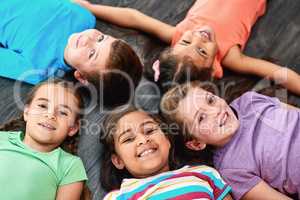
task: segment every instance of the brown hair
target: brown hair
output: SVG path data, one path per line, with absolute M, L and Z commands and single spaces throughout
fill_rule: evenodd
M 103 147 L 104 151 L 101 159 L 101 163 L 102 163 L 100 171 L 101 171 L 100 176 L 101 183 L 103 188 L 108 191 L 119 188 L 123 179 L 126 178 L 132 178 L 132 176 L 126 169 L 122 170 L 117 169 L 113 164 L 111 160 L 111 156 L 115 153 L 114 144 L 113 134 L 115 133 L 117 124 L 120 119 L 124 116 L 130 113 L 142 110 L 140 110 L 132 106 L 124 105 L 126 106 L 121 106 L 114 109 L 111 114 L 106 117 L 103 123 L 103 134 L 101 138 L 101 142 L 103 143 Z M 152 118 L 159 124 L 161 129 L 166 135 L 170 141 L 171 145 L 171 148 L 169 156 L 169 165 L 171 170 L 179 166 L 179 162 L 175 158 L 175 152 L 172 144 L 173 142 L 170 134 L 167 134 L 166 126 L 161 126 L 163 122 L 161 118 L 157 115 L 153 115 L 148 113 L 148 115 Z
M 174 87 L 164 94 L 161 101 L 160 106 L 161 113 L 168 122 L 176 122 L 181 128 L 181 132 L 183 135 L 184 141 L 188 141 L 192 139 L 192 137 L 184 123 L 184 120 L 178 115 L 178 111 L 177 109 L 180 102 L 181 101 L 185 98 L 190 90 L 190 89 L 198 87 L 211 92 L 215 94 L 214 89 L 215 89 L 211 84 L 211 82 L 203 82 L 203 83 L 199 81 L 194 81 L 187 83 L 178 85 Z
M 142 75 L 143 67 L 141 63 L 139 58 L 135 52 L 127 43 L 122 40 L 117 40 L 112 43 L 110 54 L 106 64 L 108 72 L 102 72 L 102 74 L 85 74 L 90 83 L 91 83 L 96 87 L 99 92 L 99 95 L 102 95 L 105 104 L 112 105 L 119 105 L 125 103 L 130 99 L 132 90 L 137 86 L 140 80 Z
M 160 74 L 158 82 L 157 80 L 158 85 L 163 92 L 167 91 L 172 85 L 185 83 L 191 81 L 198 80 L 203 81 L 207 81 L 212 79 L 212 68 L 205 68 L 197 67 L 190 57 L 186 56 L 182 58 L 180 58 L 174 54 L 172 48 L 168 48 L 162 52 L 159 57 L 160 65 Z M 154 71 L 148 67 L 145 74 L 149 80 L 154 80 Z
M 36 93 L 39 88 L 45 85 L 50 85 L 50 84 L 62 86 L 63 88 L 67 89 L 73 93 L 76 98 L 78 102 L 78 107 L 80 111 L 77 115 L 76 120 L 78 120 L 82 118 L 82 114 L 84 106 L 84 104 L 81 93 L 80 92 L 80 88 L 78 88 L 71 82 L 55 78 L 57 79 L 49 79 L 45 81 L 40 83 L 32 88 L 32 89 L 25 99 L 25 105 L 30 105 Z M 23 116 L 23 112 L 19 117 L 15 118 L 4 124 L 0 126 L 0 131 L 20 131 L 25 132 L 26 128 L 26 121 L 25 123 Z M 72 137 L 73 138 L 67 138 L 64 142 L 62 146 L 66 147 L 66 148 L 75 142 L 76 138 Z M 70 152 L 74 150 L 70 148 L 71 149 L 65 149 Z

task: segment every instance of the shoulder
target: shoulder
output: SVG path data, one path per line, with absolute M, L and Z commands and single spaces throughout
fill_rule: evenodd
M 60 162 L 62 162 L 62 164 L 67 165 L 82 164 L 82 163 L 81 159 L 77 156 L 69 153 L 60 148 L 59 147 L 59 151 L 58 149 L 60 156 Z
M 59 164 L 59 169 L 60 185 L 63 185 L 71 183 L 80 181 L 87 180 L 87 177 L 84 166 L 82 161 L 79 157 L 66 152 L 64 150 L 60 149 L 59 148 L 60 153 L 59 151 L 60 156 L 59 157 L 59 161 L 58 166 Z
M 273 97 L 269 97 L 252 91 L 248 92 L 247 92 L 238 98 L 233 101 L 230 105 L 237 111 L 250 113 L 253 112 L 260 110 L 265 109 L 272 107 L 280 107 L 281 104 L 280 103 L 279 99 Z
M 15 131 L 0 131 L 0 141 L 7 141 L 13 139 L 11 140 L 16 140 L 21 136 L 19 135 L 23 132 Z
M 109 192 L 104 198 L 103 200 L 114 200 L 118 197 L 119 191 L 120 190 L 116 190 Z

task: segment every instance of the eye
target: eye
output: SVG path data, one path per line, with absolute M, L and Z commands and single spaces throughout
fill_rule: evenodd
M 201 55 L 205 57 L 209 56 L 208 55 L 206 51 L 202 48 L 197 48 L 196 51 Z
M 210 105 L 213 105 L 215 103 L 216 99 L 216 97 L 214 95 L 208 94 L 206 98 L 207 99 L 207 103 Z
M 122 143 L 128 143 L 133 142 L 135 138 L 133 137 L 128 137 L 124 138 L 121 142 Z
M 96 49 L 92 49 L 91 51 L 90 49 L 89 55 L 89 59 L 92 58 L 96 51 L 94 50 Z
M 191 42 L 187 40 L 182 40 L 182 44 L 185 45 L 191 44 Z
M 104 35 L 100 35 L 97 40 L 97 42 L 101 42 L 105 37 Z
M 158 131 L 158 128 L 154 127 L 153 128 L 149 128 L 145 129 L 144 133 L 145 135 L 149 135 L 153 134 L 157 129 Z
M 45 104 L 38 104 L 38 107 L 45 109 L 47 109 L 47 105 Z
M 59 111 L 59 114 L 64 116 L 68 116 L 68 113 L 64 111 Z

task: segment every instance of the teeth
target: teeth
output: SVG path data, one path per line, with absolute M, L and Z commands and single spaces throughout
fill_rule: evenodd
M 146 155 L 150 154 L 154 152 L 154 149 L 151 149 L 147 150 L 143 152 L 139 155 L 139 157 L 148 156 Z
M 204 37 L 205 37 L 210 40 L 210 34 L 205 31 L 201 31 L 200 34 Z
M 40 125 L 49 129 L 55 130 L 56 129 L 52 126 L 48 124 L 40 124 Z

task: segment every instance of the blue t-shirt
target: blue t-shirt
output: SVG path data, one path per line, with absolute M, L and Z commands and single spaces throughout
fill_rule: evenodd
M 240 127 L 230 141 L 224 147 L 217 150 L 214 155 L 214 163 L 216 168 L 220 173 L 224 179 L 232 188 L 232 192 L 234 199 L 239 199 L 261 181 L 263 180 L 272 187 L 283 193 L 291 195 L 298 193 L 300 196 L 300 174 L 299 170 L 300 162 L 300 109 L 288 109 L 283 107 L 278 99 L 269 97 L 253 92 L 247 92 L 239 98 L 234 101 L 231 105 L 237 113 L 240 123 Z
M 0 76 L 23 81 L 33 84 L 35 84 L 51 76 L 56 76 L 63 75 L 65 71 L 71 70 L 71 67 L 66 64 L 64 60 L 64 50 L 69 37 L 73 33 L 78 32 L 95 27 L 95 17 L 87 10 L 69 0 L 1 0 L 0 7 Z

